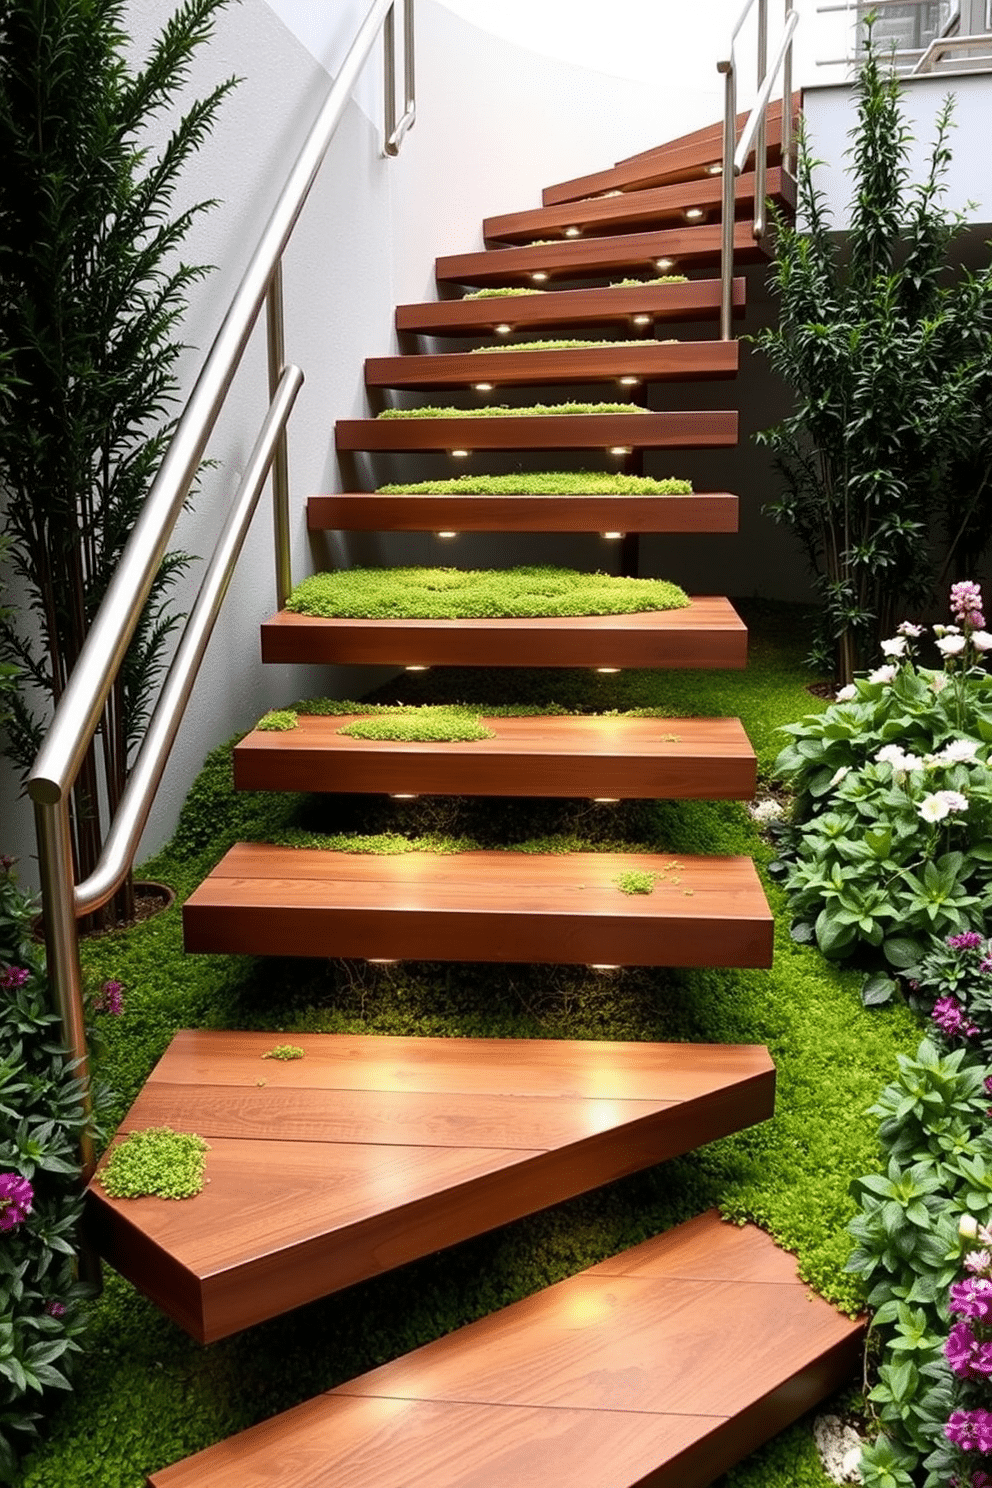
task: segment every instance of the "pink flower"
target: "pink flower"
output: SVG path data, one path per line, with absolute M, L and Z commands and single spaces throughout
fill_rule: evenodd
M 951 1285 L 949 1309 L 951 1313 L 970 1319 L 981 1320 L 987 1317 L 992 1309 L 992 1280 L 976 1277 L 970 1277 Z
M 992 1452 L 992 1412 L 980 1409 L 972 1411 L 954 1411 L 945 1426 L 945 1434 L 949 1440 L 961 1447 L 965 1451 L 978 1451 L 984 1455 Z
M 924 632 L 925 627 L 908 621 L 902 621 L 897 628 L 897 633 L 910 638 L 919 638 Z
M 983 604 L 981 589 L 977 583 L 967 580 L 951 585 L 949 603 L 952 614 L 959 623 L 976 623 L 983 627 L 985 621 L 980 618 Z M 975 622 L 971 621 L 971 614 L 979 614 L 979 620 Z
M 980 947 L 983 943 L 983 936 L 977 932 L 969 931 L 948 937 L 945 942 L 949 947 L 957 949 L 970 949 Z
M 963 1005 L 951 995 L 937 1000 L 931 1014 L 933 1022 L 949 1037 L 958 1036 L 971 1037 L 978 1033 L 977 1027 L 965 1020 Z
M 34 1194 L 32 1186 L 28 1180 L 16 1173 L 0 1173 L 0 1231 L 11 1230 L 23 1221 L 31 1211 Z
M 8 966 L 0 974 L 0 988 L 10 991 L 22 987 L 28 980 L 31 974 L 27 968 Z
M 48 1315 L 57 1319 L 62 1318 L 66 1312 L 66 1308 L 64 1304 L 57 1300 L 52 1300 L 46 1303 L 44 1311 Z
M 99 996 L 94 1000 L 93 1007 L 95 1012 L 107 1013 L 114 1016 L 120 1016 L 123 1011 L 123 986 L 119 981 L 109 980 L 102 986 Z

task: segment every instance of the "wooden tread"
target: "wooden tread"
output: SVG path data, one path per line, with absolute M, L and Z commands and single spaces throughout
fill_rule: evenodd
M 727 1469 L 851 1379 L 858 1370 L 864 1329 L 809 1291 L 797 1275 L 794 1259 L 756 1228 L 725 1225 L 711 1212 L 442 1338 L 151 1476 L 152 1488 L 540 1488 L 563 1483 L 576 1488 L 705 1488 Z
M 436 336 L 470 336 L 494 333 L 496 325 L 511 324 L 514 330 L 567 329 L 594 326 L 633 326 L 635 316 L 650 316 L 653 322 L 718 320 L 720 308 L 720 281 L 703 279 L 681 283 L 649 282 L 631 287 L 553 290 L 543 294 L 479 300 L 445 300 L 396 307 L 396 331 Z M 737 318 L 743 315 L 745 300 L 745 280 L 741 276 L 733 280 L 733 307 Z
M 182 917 L 187 951 L 290 956 L 617 965 L 763 967 L 771 965 L 773 919 L 750 858 L 698 858 L 656 854 L 472 852 L 444 855 L 418 852 L 395 855 L 362 854 L 236 843 L 186 902 Z M 632 867 L 659 875 L 651 894 L 624 894 L 617 885 L 618 874 Z
M 337 451 L 397 452 L 442 451 L 592 449 L 608 450 L 620 446 L 631 449 L 728 447 L 738 443 L 738 411 L 705 410 L 684 412 L 643 412 L 624 414 L 524 415 L 520 416 L 337 420 L 334 428 Z
M 676 496 L 563 495 L 506 495 L 343 493 L 309 497 L 307 505 L 307 524 L 310 531 L 331 530 L 460 532 L 467 531 L 505 532 L 512 531 L 573 532 L 731 533 L 738 531 L 738 497 L 720 492 Z
M 617 163 L 612 167 L 547 187 L 542 194 L 543 204 L 548 206 L 611 191 L 636 191 L 683 181 L 704 179 L 709 173 L 709 167 L 722 159 L 723 125 L 721 121 L 647 151 L 640 152 Z M 769 103 L 766 137 L 769 165 L 779 165 L 781 152 L 781 99 Z M 737 116 L 738 135 L 747 122 L 748 114 L 744 111 Z M 746 164 L 753 169 L 754 156 L 753 150 Z M 795 108 L 799 109 L 799 93 L 793 95 Z
M 205 1343 L 769 1117 L 774 1105 L 774 1068 L 764 1047 L 521 1040 L 394 1038 L 369 1036 L 182 1031 L 177 1034 L 120 1128 L 121 1132 L 163 1125 L 200 1134 L 209 1142 L 204 1190 L 189 1201 L 111 1200 L 94 1180 L 86 1195 L 88 1237 L 108 1260 L 196 1338 Z M 285 1062 L 262 1056 L 287 1038 L 304 1050 L 304 1058 Z
M 655 273 L 658 258 L 670 259 L 676 271 L 719 263 L 721 248 L 721 224 L 716 223 L 616 236 L 569 239 L 549 245 L 501 248 L 437 258 L 436 275 L 439 284 L 531 286 L 533 273 L 543 273 L 555 279 L 582 278 L 618 273 L 631 274 Z M 754 241 L 751 221 L 743 220 L 734 225 L 735 261 L 741 263 L 765 262 L 769 256 L 766 248 Z
M 738 372 L 739 342 L 733 340 L 644 343 L 616 343 L 611 345 L 539 351 L 526 349 L 484 350 L 466 353 L 394 356 L 368 359 L 365 364 L 365 380 L 368 387 L 428 390 L 439 388 L 469 388 L 486 382 L 491 388 L 532 385 L 613 382 L 629 376 L 644 381 L 697 381 L 734 377 Z
M 741 668 L 746 665 L 747 629 L 727 600 L 717 596 L 694 597 L 687 608 L 634 614 L 576 617 L 445 620 L 320 619 L 281 610 L 261 626 L 262 661 L 275 663 L 300 662 L 368 665 L 459 666 Z
M 252 730 L 234 749 L 234 782 L 237 789 L 342 792 L 624 798 L 751 798 L 755 785 L 756 759 L 738 719 L 679 719 L 551 716 L 483 719 L 495 737 L 472 742 L 424 743 L 361 740 L 340 734 L 356 715 L 325 717 L 300 715 L 297 728 L 286 732 Z
M 643 190 L 629 191 L 617 196 L 601 196 L 486 218 L 483 225 L 484 242 L 489 246 L 563 236 L 571 229 L 573 235 L 597 235 L 683 224 L 687 210 L 694 209 L 704 214 L 700 220 L 720 220 L 722 205 L 722 175 L 706 175 L 698 179 Z M 766 173 L 766 196 L 794 208 L 793 180 L 776 167 Z M 735 203 L 737 215 L 753 215 L 756 178 L 753 174 L 739 176 L 735 183 Z

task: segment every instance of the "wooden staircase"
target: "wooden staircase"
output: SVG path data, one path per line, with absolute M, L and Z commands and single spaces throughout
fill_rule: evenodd
M 167 1125 L 207 1137 L 209 1186 L 187 1204 L 110 1200 L 96 1182 L 87 1194 L 91 1235 L 106 1257 L 202 1342 L 219 1337 L 769 1117 L 775 1072 L 763 1047 L 295 1035 L 302 1059 L 261 1063 L 280 1035 L 179 1033 L 121 1128 Z M 855 1366 L 862 1330 L 805 1290 L 792 1259 L 754 1228 L 734 1229 L 710 1213 L 148 1478 L 159 1488 L 532 1488 L 567 1477 L 578 1488 L 700 1488 L 845 1381 Z M 641 855 L 485 853 L 380 857 L 238 843 L 185 904 L 187 949 L 285 955 L 677 966 L 768 966 L 773 922 L 750 860 Z M 616 287 L 583 281 L 712 265 L 720 252 L 714 128 L 544 192 L 544 207 L 486 221 L 487 250 L 438 259 L 438 286 L 555 285 L 536 294 L 399 307 L 395 323 L 407 354 L 368 360 L 370 399 L 388 390 L 481 392 L 588 383 L 690 383 L 737 373 L 737 344 L 697 340 L 530 351 L 506 337 L 597 328 L 635 339 L 654 326 L 715 320 L 720 288 L 713 279 Z M 246 789 L 651 799 L 745 798 L 754 790 L 755 757 L 736 719 L 490 718 L 485 742 L 433 745 L 365 741 L 340 735 L 349 718 L 301 717 L 298 730 L 251 733 L 235 751 L 235 784 Z M 282 611 L 261 629 L 265 661 L 477 667 L 744 667 L 747 632 L 725 598 L 697 596 L 686 610 L 561 620 L 324 620 Z M 723 491 L 685 496 L 378 495 L 360 490 L 310 499 L 311 530 L 624 532 L 623 562 L 636 571 L 637 533 L 736 531 L 737 498 Z M 736 411 L 649 411 L 633 402 L 630 413 L 473 417 L 471 402 L 460 418 L 339 421 L 335 434 L 344 469 L 395 451 L 434 461 L 453 452 L 528 452 L 544 470 L 554 449 L 592 450 L 636 473 L 645 451 L 723 447 L 737 442 Z M 415 337 L 494 339 L 513 351 L 425 349 Z M 792 185 L 777 168 L 779 128 L 771 121 L 769 190 L 788 206 Z M 621 895 L 616 878 L 632 866 L 655 875 L 650 895 Z M 747 220 L 735 228 L 742 262 L 761 258 Z M 750 211 L 753 178 L 738 184 L 738 211 Z M 745 284 L 736 280 L 734 312 L 744 313 Z

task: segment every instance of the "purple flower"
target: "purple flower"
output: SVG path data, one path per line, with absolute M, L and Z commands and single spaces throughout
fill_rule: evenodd
M 26 968 L 7 966 L 0 974 L 0 987 L 4 990 L 16 990 L 25 984 L 30 976 L 30 971 Z
M 983 937 L 979 932 L 967 931 L 947 938 L 946 943 L 949 947 L 957 949 L 970 949 L 980 947 L 983 943 Z
M 17 1173 L 0 1173 L 0 1231 L 11 1230 L 23 1221 L 31 1211 L 34 1192 L 30 1182 Z
M 963 1006 L 952 995 L 937 999 L 931 1014 L 932 1020 L 946 1035 L 970 1037 L 975 1035 L 979 1029 L 965 1019 Z
M 66 1312 L 66 1308 L 64 1304 L 57 1300 L 52 1300 L 46 1303 L 44 1310 L 46 1314 L 56 1319 L 62 1318 Z
M 115 1016 L 120 1016 L 123 1011 L 123 985 L 117 980 L 108 980 L 102 987 L 99 995 L 93 1002 L 94 1011 L 106 1013 Z
M 986 1318 L 992 1311 L 992 1280 L 981 1277 L 973 1276 L 951 1284 L 949 1310 L 953 1314 L 966 1318 L 980 1320 Z
M 949 601 L 951 611 L 955 619 L 961 624 L 971 624 L 982 628 L 985 622 L 981 619 L 983 603 L 981 587 L 973 581 L 962 581 L 951 586 Z M 972 619 L 977 615 L 978 619 Z
M 954 1411 L 945 1426 L 945 1434 L 949 1440 L 959 1446 L 965 1451 L 976 1451 L 986 1454 L 992 1452 L 992 1412 L 982 1409 L 971 1411 Z
M 959 1322 L 953 1326 L 943 1348 L 944 1354 L 954 1374 L 961 1378 L 973 1378 L 973 1362 L 979 1343 L 967 1322 Z

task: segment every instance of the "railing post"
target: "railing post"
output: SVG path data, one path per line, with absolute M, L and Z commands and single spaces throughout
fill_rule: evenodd
M 736 138 L 736 82 L 733 56 L 728 61 L 718 63 L 718 70 L 725 75 L 725 104 L 722 171 L 721 294 L 720 321 L 720 337 L 724 340 L 731 339 L 733 278 L 734 266 L 735 194 L 736 180 L 734 162 Z
M 415 0 L 404 0 L 404 112 L 397 122 L 395 97 L 396 83 L 395 30 L 395 3 L 390 6 L 383 24 L 384 88 L 384 129 L 383 156 L 396 157 L 405 133 L 413 126 L 416 116 L 415 87 Z
M 287 432 L 284 426 L 278 438 L 272 464 L 273 518 L 275 569 L 276 608 L 283 609 L 292 589 Z M 282 261 L 280 257 L 275 266 L 268 287 L 266 299 L 266 314 L 268 361 L 268 383 L 270 404 L 275 397 L 285 365 L 285 342 Z
M 767 169 L 767 110 L 762 108 L 755 140 L 755 177 L 753 235 L 757 241 L 765 234 L 765 208 Z M 758 0 L 757 77 L 756 87 L 759 94 L 765 82 L 767 70 L 768 38 L 768 0 Z
M 781 159 L 782 171 L 794 175 L 793 144 L 792 91 L 792 46 L 790 42 L 783 63 L 783 86 L 781 136 Z M 788 26 L 794 7 L 794 0 L 785 0 L 784 24 Z

